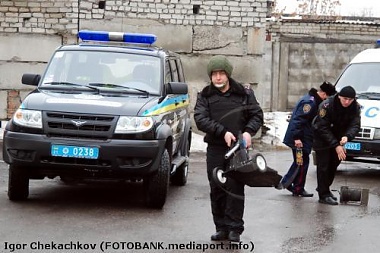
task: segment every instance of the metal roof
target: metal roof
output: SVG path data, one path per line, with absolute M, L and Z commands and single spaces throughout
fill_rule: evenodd
M 350 63 L 354 63 L 373 62 L 380 62 L 380 48 L 375 48 L 377 49 L 367 49 L 361 52 L 352 59 Z
M 331 16 L 321 16 L 301 15 L 285 16 L 287 15 L 283 16 L 278 17 L 274 16 L 267 18 L 267 21 L 273 21 L 271 22 L 279 21 L 285 23 L 319 23 L 338 24 L 342 24 L 365 25 L 373 25 L 377 26 L 380 25 L 380 18 L 376 17 L 353 17 Z

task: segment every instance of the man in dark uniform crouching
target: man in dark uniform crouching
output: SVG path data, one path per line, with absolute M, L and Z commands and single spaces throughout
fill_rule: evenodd
M 355 137 L 360 128 L 360 106 L 356 100 L 356 92 L 352 86 L 346 86 L 341 89 L 339 93 L 327 99 L 321 103 L 319 108 L 318 113 L 313 122 L 314 138 L 313 147 L 316 153 L 317 167 L 317 189 L 320 203 L 331 205 L 338 205 L 337 199 L 329 189 L 334 180 L 336 171 L 341 161 L 346 159 L 346 152 L 344 145 Z

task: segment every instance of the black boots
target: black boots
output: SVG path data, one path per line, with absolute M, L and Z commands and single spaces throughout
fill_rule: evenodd
M 228 240 L 231 242 L 240 242 L 240 233 L 239 233 L 235 231 L 230 231 L 228 236 Z
M 211 240 L 214 241 L 220 241 L 227 240 L 227 239 L 231 242 L 240 242 L 240 233 L 239 233 L 235 231 L 229 231 L 231 232 L 223 231 L 217 231 L 216 233 L 211 236 Z
M 320 203 L 331 205 L 338 205 L 338 202 L 335 200 L 334 199 L 332 196 L 329 196 L 321 198 L 319 200 Z
M 303 191 L 299 193 L 294 193 L 293 191 L 293 196 L 308 197 L 313 197 L 313 193 L 310 193 L 305 190 L 303 190 Z
M 214 241 L 219 241 L 226 240 L 228 239 L 228 235 L 229 235 L 227 231 L 217 231 L 216 233 L 211 236 L 211 240 Z

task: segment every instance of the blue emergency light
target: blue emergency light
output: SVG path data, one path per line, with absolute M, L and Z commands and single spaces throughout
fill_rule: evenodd
M 78 34 L 79 38 L 83 41 L 100 41 L 104 42 L 115 41 L 123 42 L 127 43 L 146 44 L 152 45 L 156 40 L 158 38 L 153 34 L 131 33 L 114 32 L 100 31 L 81 30 Z
M 380 40 L 379 38 L 376 42 L 376 46 L 377 48 L 380 47 Z

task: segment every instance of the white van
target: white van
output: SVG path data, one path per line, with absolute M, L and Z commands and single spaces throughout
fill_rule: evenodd
M 347 160 L 354 160 L 354 158 L 371 158 L 380 159 L 380 48 L 375 48 L 371 49 L 366 49 L 355 56 L 342 72 L 335 84 L 338 91 L 345 86 L 351 85 L 357 91 L 357 99 L 361 106 L 361 127 L 360 131 L 353 141 L 346 144 L 347 156 Z M 376 45 L 380 46 L 380 40 L 378 40 Z

